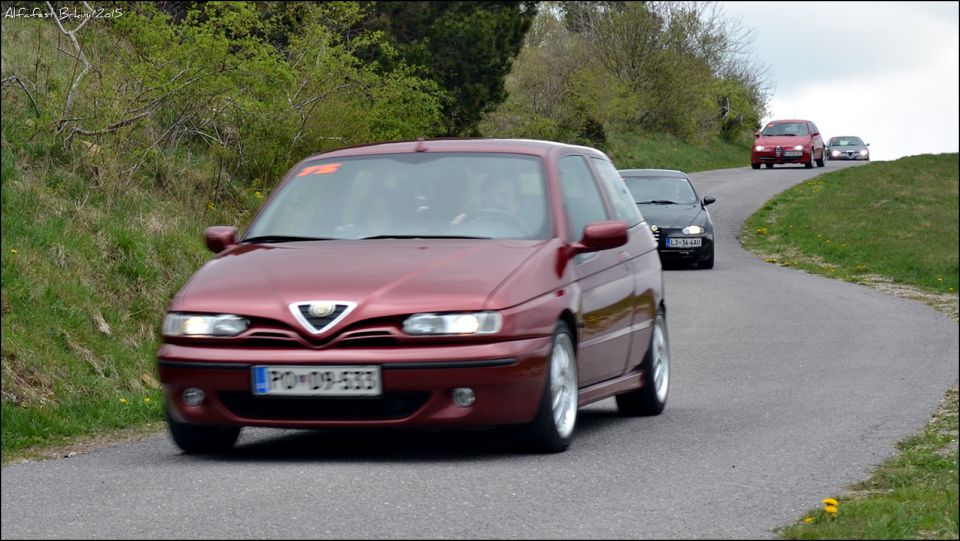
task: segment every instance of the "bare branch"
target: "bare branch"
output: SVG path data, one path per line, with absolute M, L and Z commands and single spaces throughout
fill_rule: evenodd
M 150 115 L 151 111 L 145 111 L 130 118 L 125 119 L 100 130 L 88 130 L 76 127 L 77 126 L 72 127 L 72 132 L 90 136 L 95 135 L 102 135 L 113 132 L 123 127 L 131 124 L 142 118 Z
M 63 117 L 65 118 L 70 116 L 79 88 L 80 83 L 84 76 L 88 73 L 91 68 L 91 64 L 84 53 L 76 37 L 76 32 L 80 30 L 90 19 L 86 17 L 76 28 L 70 31 L 66 30 L 58 17 L 54 8 L 48 0 L 46 3 L 54 20 L 61 32 L 69 38 L 77 52 L 77 56 L 84 66 L 83 70 L 75 77 L 68 94 L 64 108 Z M 61 120 L 58 127 L 57 133 L 61 133 L 68 121 Z M 85 0 L 83 3 L 88 10 L 93 11 Z
M 11 81 L 17 83 L 27 96 L 31 103 L 35 111 L 37 117 L 39 118 L 41 115 L 39 108 L 36 103 L 31 93 L 26 87 L 20 78 L 15 74 L 13 74 L 2 80 L 4 86 Z

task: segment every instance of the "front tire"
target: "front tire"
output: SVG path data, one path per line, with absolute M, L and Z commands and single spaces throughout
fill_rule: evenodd
M 665 408 L 669 389 L 670 371 L 669 339 L 667 331 L 665 312 L 661 308 L 658 312 L 648 351 L 641 365 L 643 372 L 643 387 L 615 396 L 620 414 L 626 416 L 652 416 L 659 415 Z
M 173 419 L 167 410 L 166 418 L 170 434 L 177 446 L 187 454 L 201 454 L 225 452 L 231 449 L 237 440 L 241 431 L 241 427 L 227 426 L 194 425 L 179 422 Z
M 760 163 L 752 163 L 751 166 L 754 170 L 760 169 Z
M 767 169 L 772 169 L 774 166 L 774 164 L 772 163 L 766 163 L 765 165 Z
M 553 336 L 553 342 L 545 371 L 544 386 L 537 415 L 533 422 L 522 428 L 522 435 L 530 450 L 548 453 L 557 453 L 566 450 L 572 441 L 579 407 L 577 365 L 576 353 L 571 331 L 566 323 L 562 321 L 557 324 Z

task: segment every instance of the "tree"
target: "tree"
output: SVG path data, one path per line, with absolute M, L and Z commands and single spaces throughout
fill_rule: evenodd
M 371 27 L 385 30 L 387 40 L 396 47 L 400 57 L 407 65 L 414 67 L 416 74 L 436 81 L 445 94 L 443 109 L 444 135 L 476 135 L 478 124 L 484 115 L 506 99 L 504 80 L 511 70 L 513 60 L 522 47 L 525 36 L 537 12 L 536 2 L 484 1 L 412 1 L 408 2 L 372 2 L 370 8 Z M 378 58 L 386 68 L 389 64 Z

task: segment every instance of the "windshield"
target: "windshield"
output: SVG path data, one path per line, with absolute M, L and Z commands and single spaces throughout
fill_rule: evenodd
M 696 194 L 687 179 L 678 177 L 625 177 L 625 181 L 635 201 L 641 204 L 695 204 L 698 200 Z
M 781 122 L 783 123 L 768 124 L 760 134 L 764 136 L 804 136 L 809 134 L 808 128 L 806 123 L 798 122 Z
M 552 223 L 549 217 L 542 162 L 539 158 L 519 155 L 484 153 L 459 154 L 445 153 L 410 153 L 320 160 L 303 164 L 262 209 L 246 235 L 246 239 L 293 237 L 336 239 L 452 237 L 544 239 L 552 235 Z
M 829 146 L 863 146 L 863 143 L 861 139 L 857 137 L 835 137 L 830 140 Z

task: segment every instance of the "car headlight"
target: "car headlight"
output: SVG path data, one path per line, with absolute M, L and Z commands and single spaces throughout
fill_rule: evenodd
M 868 154 L 868 150 L 866 149 L 861 149 L 859 152 L 860 155 L 863 156 L 867 155 Z
M 458 313 L 443 314 L 425 313 L 411 315 L 405 320 L 403 329 L 405 333 L 413 335 L 491 334 L 499 331 L 502 325 L 501 313 L 488 311 L 486 312 Z
M 755 151 L 764 151 L 765 149 L 766 148 L 762 145 L 758 145 L 756 146 L 755 147 Z
M 163 334 L 169 336 L 209 336 L 226 337 L 235 336 L 246 330 L 249 326 L 249 320 L 239 316 L 226 314 L 212 315 L 181 313 L 168 313 L 165 318 L 163 326 Z
M 793 150 L 800 150 L 802 151 L 804 147 L 801 145 L 795 145 L 793 148 Z
M 840 155 L 840 151 L 835 150 L 831 152 L 831 155 L 834 157 L 836 157 Z
M 686 227 L 682 229 L 683 234 L 688 235 L 696 235 L 704 233 L 704 228 L 700 226 L 696 225 L 691 225 Z

